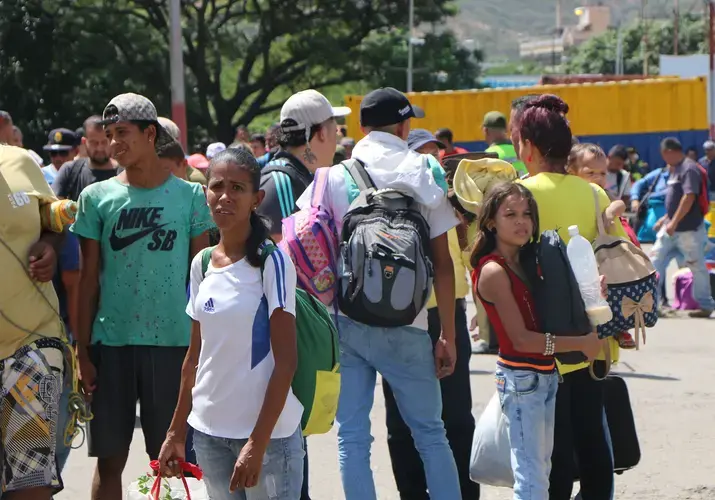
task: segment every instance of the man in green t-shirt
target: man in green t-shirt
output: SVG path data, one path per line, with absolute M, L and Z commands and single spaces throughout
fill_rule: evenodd
M 507 120 L 504 114 L 497 111 L 490 111 L 484 116 L 483 127 L 486 142 L 490 145 L 486 150 L 487 153 L 496 153 L 500 159 L 508 162 L 514 166 L 520 178 L 528 174 L 524 163 L 520 161 L 514 147 L 507 134 Z
M 121 478 L 133 436 L 137 399 L 141 406 L 141 423 L 149 458 L 157 459 L 178 399 L 181 368 L 190 337 L 190 319 L 185 315 L 186 284 L 191 258 L 208 244 L 207 229 L 211 226 L 210 215 L 202 186 L 179 179 L 161 164 L 157 153 L 175 140 L 158 122 L 155 107 L 148 98 L 134 94 L 123 94 L 113 98 L 104 110 L 102 123 L 110 140 L 110 153 L 125 169 L 116 177 L 90 185 L 80 195 L 78 212 L 72 231 L 79 236 L 82 250 L 82 268 L 77 350 L 82 387 L 91 404 L 94 417 L 88 425 L 89 455 L 98 458 L 93 487 L 93 499 L 122 497 Z

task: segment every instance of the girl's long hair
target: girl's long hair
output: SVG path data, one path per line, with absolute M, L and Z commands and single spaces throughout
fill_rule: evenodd
M 495 250 L 496 246 L 496 231 L 488 226 L 494 223 L 499 208 L 506 199 L 512 195 L 520 196 L 526 199 L 530 210 L 533 226 L 532 239 L 522 248 L 521 253 L 528 252 L 533 254 L 535 245 L 539 237 L 539 220 L 537 203 L 531 192 L 525 187 L 518 183 L 511 182 L 497 184 L 491 188 L 481 206 L 481 212 L 477 222 L 478 226 L 476 238 L 470 259 L 471 266 L 476 270 L 481 259 Z
M 212 157 L 206 176 L 208 181 L 211 177 L 212 167 L 220 163 L 231 163 L 244 170 L 250 174 L 252 187 L 254 194 L 259 191 L 261 175 L 261 169 L 251 151 L 245 148 L 229 148 Z M 270 234 L 267 226 L 263 218 L 258 215 L 254 210 L 250 215 L 250 221 L 251 231 L 246 242 L 246 259 L 253 267 L 261 267 L 261 260 L 259 248 L 265 240 L 270 239 Z

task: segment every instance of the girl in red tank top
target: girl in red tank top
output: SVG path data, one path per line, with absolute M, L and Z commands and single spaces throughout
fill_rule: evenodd
M 478 232 L 471 258 L 475 294 L 482 303 L 499 341 L 500 348 L 495 377 L 497 392 L 507 424 L 512 456 L 511 462 L 514 475 L 514 499 L 548 499 L 550 461 L 553 445 L 556 394 L 558 386 L 558 375 L 555 369 L 554 352 L 582 351 L 595 354 L 599 346 L 597 335 L 554 338 L 551 334 L 539 332 L 535 306 L 529 285 L 520 265 L 526 259 L 535 259 L 534 245 L 539 235 L 537 204 L 530 191 L 521 185 L 509 183 L 494 187 L 483 202 L 478 223 Z

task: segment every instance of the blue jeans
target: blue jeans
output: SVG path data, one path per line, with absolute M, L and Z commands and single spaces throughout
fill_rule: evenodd
M 498 366 L 495 374 L 497 389 L 501 402 L 502 410 L 507 421 L 511 450 L 511 463 L 514 476 L 514 500 L 549 500 L 549 477 L 551 469 L 551 457 L 553 449 L 556 400 L 559 379 L 557 373 L 543 374 L 525 370 L 513 370 Z
M 707 235 L 703 226 L 694 231 L 675 232 L 671 237 L 662 228 L 659 232 L 655 243 L 651 251 L 651 259 L 654 266 L 659 275 L 659 292 L 665 279 L 667 267 L 671 259 L 680 252 L 684 257 L 684 265 L 691 270 L 693 277 L 693 297 L 698 303 L 701 309 L 708 310 L 715 310 L 715 301 L 712 297 L 711 292 L 709 274 L 705 264 L 705 247 L 707 240 Z
M 294 434 L 287 438 L 271 439 L 263 459 L 263 465 L 257 486 L 229 493 L 229 486 L 234 466 L 247 439 L 230 439 L 213 437 L 195 430 L 193 438 L 197 459 L 203 471 L 208 494 L 212 500 L 296 500 L 300 497 L 303 480 L 303 462 L 304 452 L 301 431 L 299 427 Z
M 342 316 L 338 316 L 341 354 L 341 390 L 336 419 L 338 426 L 338 453 L 342 480 L 346 500 L 377 500 L 376 492 L 370 464 L 370 449 L 373 439 L 370 432 L 370 412 L 373 405 L 377 371 L 390 384 L 400 413 L 412 432 L 415 445 L 424 464 L 428 489 L 432 500 L 453 500 L 461 498 L 458 475 L 453 454 L 447 440 L 443 422 L 440 386 L 436 376 L 432 343 L 427 332 L 413 327 L 385 328 L 364 325 Z

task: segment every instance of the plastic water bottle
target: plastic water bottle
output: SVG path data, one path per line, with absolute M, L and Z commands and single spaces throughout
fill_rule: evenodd
M 601 295 L 600 279 L 597 262 L 591 244 L 579 232 L 578 226 L 574 225 L 568 228 L 570 240 L 567 246 L 567 253 L 570 264 L 579 285 L 580 292 L 585 304 L 586 311 L 593 326 L 604 324 L 612 319 L 612 312 L 606 300 Z

